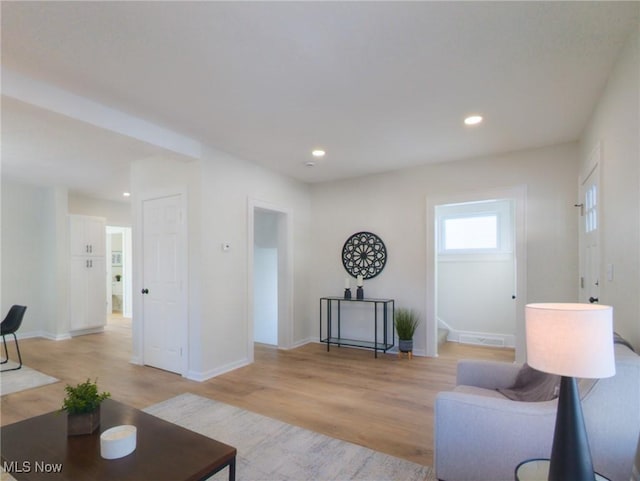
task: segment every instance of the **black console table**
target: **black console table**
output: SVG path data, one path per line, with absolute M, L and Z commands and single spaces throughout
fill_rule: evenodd
M 394 326 L 395 304 L 393 299 L 345 299 L 342 297 L 321 297 L 319 307 L 320 315 L 320 341 L 327 344 L 327 351 L 331 350 L 329 345 L 348 346 L 373 349 L 376 359 L 378 351 L 385 352 L 394 346 Z M 341 337 L 342 307 L 342 303 L 360 303 L 372 305 L 374 309 L 373 318 L 374 338 L 373 342 L 362 340 L 347 339 Z M 337 303 L 337 333 L 332 332 L 333 303 Z M 379 310 L 382 314 L 383 335 L 381 340 L 378 339 L 378 332 Z M 326 337 L 323 337 L 323 319 L 326 318 Z M 323 317 L 323 304 L 325 307 Z

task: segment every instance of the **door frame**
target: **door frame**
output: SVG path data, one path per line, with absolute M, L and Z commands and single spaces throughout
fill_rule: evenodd
M 181 239 L 180 246 L 181 255 L 184 260 L 181 271 L 182 283 L 182 304 L 181 308 L 185 325 L 179 341 L 182 349 L 182 359 L 179 374 L 184 377 L 188 377 L 190 346 L 189 340 L 190 322 L 188 304 L 189 295 L 188 218 L 188 197 L 186 188 L 181 188 L 143 193 L 133 202 L 134 207 L 133 211 L 134 225 L 139 227 L 132 229 L 134 235 L 133 250 L 133 285 L 132 289 L 133 295 L 132 303 L 133 307 L 132 332 L 133 351 L 131 363 L 144 365 L 144 316 L 143 299 L 134 293 L 140 293 L 144 286 L 144 234 L 143 211 L 144 202 L 157 199 L 176 196 L 180 197 L 183 216 L 180 232 Z
M 516 330 L 516 361 L 523 362 L 526 357 L 524 315 L 527 291 L 526 286 L 526 201 L 527 189 L 526 185 L 517 185 L 512 187 L 496 188 L 477 191 L 471 191 L 431 196 L 426 197 L 426 302 L 425 308 L 426 318 L 426 356 L 437 357 L 438 348 L 437 295 L 437 272 L 436 209 L 437 205 L 460 203 L 498 199 L 512 199 L 515 203 L 514 213 L 515 217 L 515 240 L 514 245 L 516 261 Z
M 254 255 L 254 222 L 256 209 L 268 211 L 279 214 L 278 227 L 278 251 L 279 255 L 278 296 L 278 349 L 290 349 L 293 344 L 293 290 L 294 286 L 293 277 L 293 212 L 291 208 L 281 206 L 249 197 L 247 205 L 247 336 L 247 356 L 249 363 L 254 362 Z
M 110 315 L 112 307 L 112 302 L 111 298 L 112 292 L 112 274 L 111 255 L 112 251 L 111 238 L 111 234 L 122 234 L 122 239 L 123 247 L 122 251 L 123 289 L 123 305 L 122 316 L 128 318 L 132 317 L 131 307 L 132 295 L 131 268 L 132 264 L 131 253 L 131 235 L 132 231 L 131 227 L 124 226 L 106 225 L 106 243 L 107 282 L 107 296 L 109 305 L 108 312 Z
M 579 216 L 578 247 L 579 267 L 578 290 L 578 298 L 579 302 L 589 302 L 585 298 L 589 295 L 585 289 L 586 254 L 585 247 L 584 216 L 584 184 L 592 174 L 595 180 L 597 197 L 596 209 L 597 227 L 596 233 L 597 243 L 597 255 L 598 263 L 597 267 L 599 287 L 599 297 L 603 296 L 600 288 L 603 284 L 602 241 L 603 224 L 602 209 L 602 204 L 603 198 L 601 186 L 601 174 L 603 157 L 602 153 L 602 142 L 599 140 L 595 146 L 589 154 L 586 162 L 578 177 L 578 190 L 579 200 L 575 207 L 580 207 Z

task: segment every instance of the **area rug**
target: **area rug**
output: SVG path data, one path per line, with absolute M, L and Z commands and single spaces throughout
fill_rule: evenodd
M 0 395 L 5 395 L 53 383 L 59 380 L 54 377 L 50 376 L 23 365 L 21 369 L 4 372 L 0 373 Z M 10 360 L 7 364 L 3 364 L 1 368 L 5 369 L 13 367 L 17 367 L 18 364 Z
M 238 451 L 236 477 L 237 481 L 321 481 L 325 480 L 410 481 L 432 481 L 436 479 L 431 468 L 401 459 L 360 446 L 323 435 L 223 403 L 187 393 L 143 409 L 148 413 L 235 447 Z M 225 469 L 215 475 L 211 480 L 226 480 L 229 472 Z

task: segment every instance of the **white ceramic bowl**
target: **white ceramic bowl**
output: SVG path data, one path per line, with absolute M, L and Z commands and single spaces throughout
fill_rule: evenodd
M 100 446 L 102 459 L 115 459 L 123 457 L 133 452 L 136 448 L 137 428 L 132 425 L 121 425 L 105 430 L 100 437 Z

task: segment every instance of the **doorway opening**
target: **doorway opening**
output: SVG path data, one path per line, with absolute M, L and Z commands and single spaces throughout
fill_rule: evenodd
M 109 323 L 126 324 L 130 327 L 132 315 L 132 233 L 130 227 L 107 226 L 106 231 L 107 273 L 107 318 Z
M 507 199 L 440 205 L 436 206 L 437 232 L 436 287 L 437 291 L 436 310 L 439 332 L 443 330 L 448 333 L 448 340 L 462 343 L 500 347 L 515 347 L 515 305 L 516 279 L 513 219 L 514 201 Z
M 291 213 L 287 210 L 251 201 L 249 209 L 249 229 L 250 233 L 249 254 L 249 263 L 250 297 L 248 317 L 249 323 L 249 343 L 248 352 L 249 362 L 253 361 L 255 343 L 264 344 L 281 348 L 290 348 L 292 341 L 292 320 L 293 316 L 292 297 L 293 274 L 291 254 Z
M 439 342 L 446 340 L 463 343 L 516 349 L 516 358 L 521 360 L 524 355 L 525 250 L 524 237 L 524 206 L 526 190 L 524 186 L 479 193 L 462 194 L 427 200 L 427 215 L 427 355 L 437 356 Z

